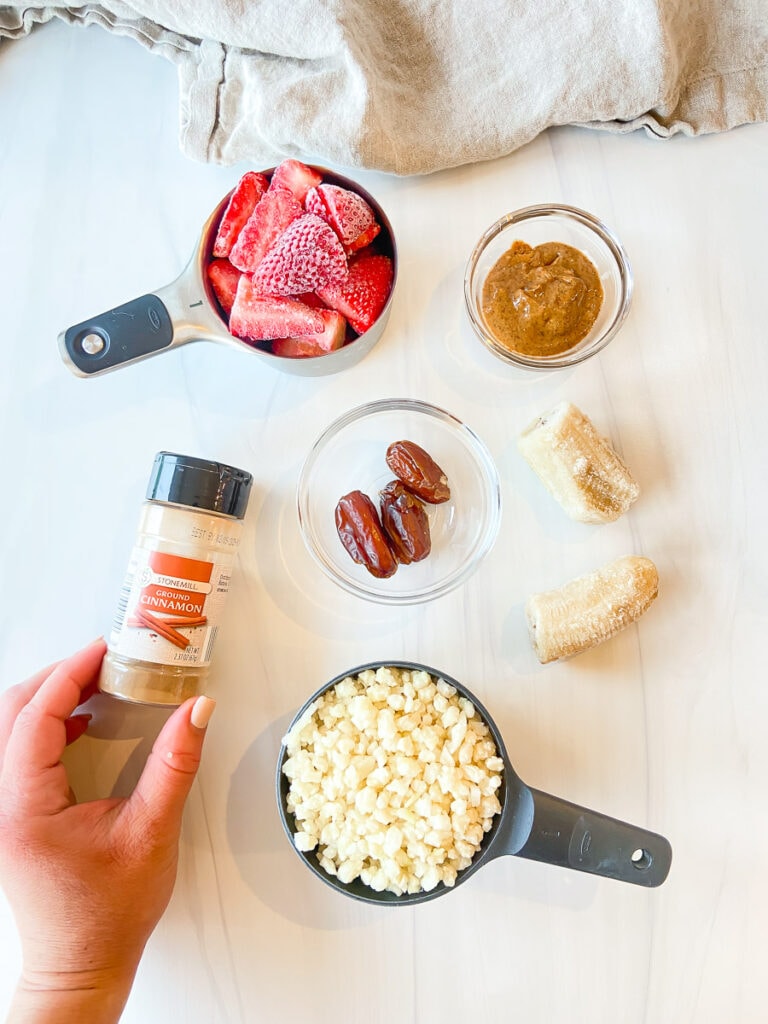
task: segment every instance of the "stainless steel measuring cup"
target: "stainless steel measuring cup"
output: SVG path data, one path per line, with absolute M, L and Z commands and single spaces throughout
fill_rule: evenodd
M 295 830 L 293 817 L 286 805 L 289 783 L 282 770 L 288 752 L 283 744 L 278 759 L 276 782 L 278 805 L 283 825 L 294 849 L 310 870 L 329 886 L 358 900 L 374 904 L 410 905 L 425 902 L 450 892 L 491 860 L 504 855 L 514 855 L 647 887 L 658 887 L 666 878 L 671 865 L 672 851 L 668 840 L 660 835 L 585 808 L 527 786 L 516 774 L 498 729 L 487 710 L 467 688 L 446 674 L 419 663 L 397 661 L 378 661 L 355 668 L 338 676 L 315 692 L 294 717 L 291 727 L 320 696 L 345 678 L 385 666 L 425 672 L 448 683 L 471 702 L 488 728 L 504 765 L 502 784 L 498 792 L 501 809 L 469 867 L 459 872 L 455 886 L 447 887 L 441 883 L 434 890 L 398 896 L 390 892 L 377 892 L 358 879 L 347 884 L 330 875 L 318 864 L 315 853 L 297 851 L 292 839 Z
M 319 376 L 338 372 L 360 361 L 380 339 L 389 317 L 397 274 L 396 244 L 390 222 L 377 201 L 361 186 L 349 179 L 319 166 L 314 168 L 322 175 L 324 181 L 356 192 L 371 206 L 381 227 L 376 243 L 377 249 L 393 259 L 393 279 L 389 297 L 380 315 L 368 331 L 334 351 L 318 356 L 292 358 L 279 356 L 231 335 L 206 273 L 219 223 L 232 193 L 224 197 L 204 224 L 196 249 L 183 272 L 170 284 L 71 326 L 59 335 L 59 346 L 63 360 L 73 373 L 82 377 L 96 376 L 159 354 L 193 341 L 211 341 L 239 349 L 282 371 L 303 376 Z M 269 177 L 271 169 L 264 172 Z

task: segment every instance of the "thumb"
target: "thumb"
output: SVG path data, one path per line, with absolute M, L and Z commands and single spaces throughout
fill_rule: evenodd
M 150 825 L 169 827 L 178 831 L 185 802 L 197 773 L 207 726 L 215 706 L 215 701 L 207 696 L 201 696 L 187 701 L 176 710 L 167 721 L 157 738 L 135 790 L 128 799 L 126 809 L 129 815 L 142 818 Z

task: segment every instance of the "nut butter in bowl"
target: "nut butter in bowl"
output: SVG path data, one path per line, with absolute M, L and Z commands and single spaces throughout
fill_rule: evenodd
M 575 207 L 545 204 L 525 208 L 502 217 L 482 235 L 469 258 L 465 276 L 465 300 L 470 323 L 487 349 L 506 363 L 533 369 L 561 368 L 579 363 L 604 348 L 620 328 L 629 310 L 633 286 L 632 273 L 625 251 L 613 233 L 594 216 Z

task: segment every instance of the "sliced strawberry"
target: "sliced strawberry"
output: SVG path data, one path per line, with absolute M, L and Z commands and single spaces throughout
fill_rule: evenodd
M 239 337 L 255 341 L 296 336 L 305 336 L 322 332 L 325 326 L 320 311 L 311 309 L 296 300 L 264 296 L 256 292 L 251 280 L 246 274 L 240 278 L 231 314 L 229 325 L 230 332 Z
M 217 299 L 225 313 L 229 315 L 233 305 L 241 272 L 231 264 L 229 259 L 213 259 L 207 266 L 207 274 Z
M 323 183 L 308 192 L 305 202 L 305 209 L 326 219 L 339 237 L 348 253 L 353 252 L 370 243 L 380 231 L 380 227 L 370 206 L 360 195 L 350 190 L 334 185 Z
M 340 313 L 330 310 L 319 310 L 324 322 L 324 331 L 301 337 L 294 337 L 274 340 L 271 347 L 273 354 L 286 357 L 296 357 L 319 356 L 342 347 L 344 343 L 346 331 L 346 321 Z
M 381 226 L 375 221 L 367 230 L 363 231 L 350 245 L 345 247 L 348 254 L 360 251 L 371 243 L 381 231 Z
M 296 338 L 283 338 L 281 339 L 275 339 L 271 342 L 270 349 L 275 356 L 290 358 L 298 358 L 316 356 L 322 354 L 326 354 L 316 350 L 308 339 Z
M 267 191 L 255 207 L 250 217 L 243 227 L 230 253 L 230 260 L 239 269 L 245 272 L 254 272 L 264 256 L 281 233 L 288 227 L 291 222 L 304 213 L 302 206 L 292 193 L 286 189 L 276 189 Z
M 305 214 L 292 222 L 278 238 L 258 266 L 253 276 L 254 284 L 263 294 L 280 295 L 293 295 L 331 285 L 339 285 L 346 278 L 347 260 L 339 239 L 327 223 L 313 214 Z
M 356 332 L 361 334 L 370 328 L 378 317 L 387 301 L 393 281 L 393 266 L 389 257 L 379 254 L 363 253 L 350 259 L 348 276 L 341 285 L 317 289 L 317 294 L 326 305 L 342 313 Z
M 312 308 L 319 309 L 326 309 L 329 307 L 326 306 L 315 292 L 305 292 L 294 296 L 293 297 Z
M 311 168 L 297 160 L 288 159 L 281 162 L 275 169 L 272 175 L 269 188 L 271 190 L 282 188 L 290 190 L 299 202 L 303 203 L 308 190 L 319 184 L 322 180 L 322 176 Z
M 233 190 L 229 203 L 221 219 L 213 249 L 213 257 L 224 257 L 228 256 L 240 232 L 252 213 L 256 205 L 268 187 L 269 182 L 264 175 L 256 172 L 246 172 Z

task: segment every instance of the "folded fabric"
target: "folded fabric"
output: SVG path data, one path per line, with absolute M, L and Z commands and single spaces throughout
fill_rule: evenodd
M 183 150 L 194 159 L 227 164 L 243 160 L 265 167 L 288 155 L 404 174 L 422 173 L 508 154 L 550 126 L 571 123 L 621 132 L 643 127 L 658 137 L 719 131 L 768 118 L 768 23 L 765 0 L 633 0 L 608 4 L 603 0 L 483 0 L 196 0 L 174 5 L 157 0 L 98 3 L 0 5 L 0 37 L 14 38 L 55 17 L 74 24 L 95 25 L 129 36 L 178 65 L 180 85 L 180 139 Z

